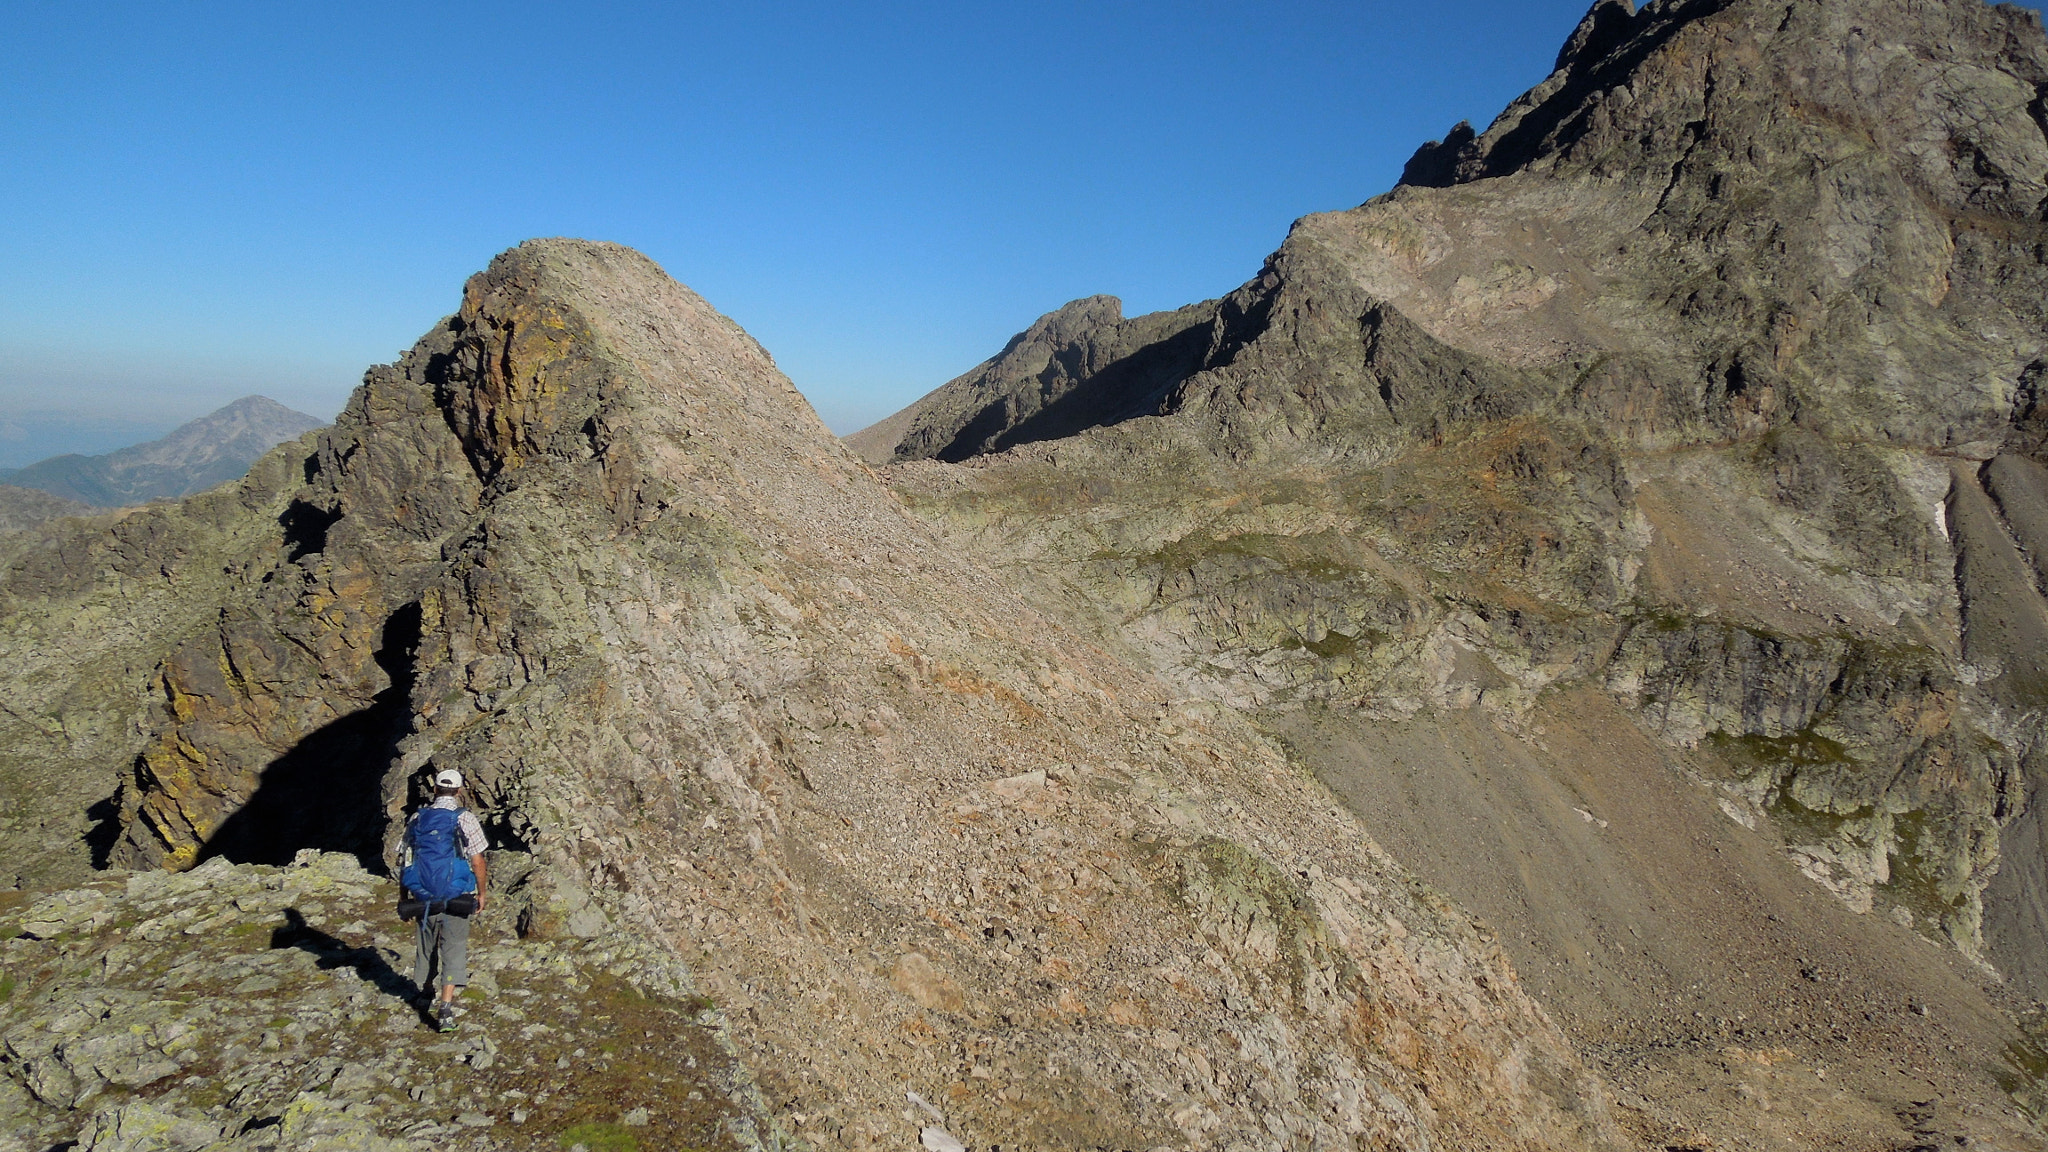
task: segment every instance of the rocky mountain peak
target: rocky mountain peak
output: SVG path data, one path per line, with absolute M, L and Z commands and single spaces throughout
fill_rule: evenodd
M 1609 56 L 1627 36 L 1633 27 L 1637 13 L 1633 0 L 1597 0 L 1560 50 L 1552 72 L 1570 71 L 1584 61 L 1598 62 Z
M 1260 275 L 1207 311 L 1127 349 L 1067 339 L 1049 377 L 979 369 L 921 403 L 917 434 L 896 436 L 894 455 L 952 460 L 1236 394 L 1266 343 L 1285 359 L 1289 342 L 1308 341 L 1341 377 L 1356 320 L 1387 304 L 1444 346 L 1511 368 L 1559 372 L 1560 381 L 1500 380 L 1484 388 L 1495 410 L 1563 403 L 1632 425 L 1635 435 L 1666 443 L 1758 433 L 1789 424 L 1986 455 L 2011 435 L 2015 400 L 2044 327 L 2035 244 L 2048 204 L 2048 135 L 2040 108 L 2048 77 L 2048 42 L 2034 13 L 1967 0 L 1830 4 L 1684 0 L 1633 7 L 1611 0 L 1592 7 L 1560 55 L 1557 69 L 1477 133 L 1465 125 L 1417 152 L 1397 190 L 1350 212 L 1305 217 Z M 1314 425 L 1344 407 L 1346 427 L 1375 423 L 1378 386 L 1318 372 L 1317 397 L 1287 419 Z M 1885 384 L 1887 348 L 1918 346 L 1942 380 L 1925 406 Z M 1813 343 L 1835 313 L 1871 339 Z M 1059 417 L 1038 414 L 1056 392 Z M 1034 341 L 1064 329 L 1049 319 Z M 1320 297 L 1313 315 L 1291 305 Z M 1074 371 L 1105 382 L 1078 387 Z
M 1073 301 L 1045 315 L 1011 339 L 1000 353 L 888 420 L 847 438 L 847 444 L 870 462 L 920 458 L 958 460 L 1025 441 L 1054 438 L 1150 411 L 1170 388 L 1198 365 L 1211 338 L 1205 324 L 1210 304 L 1125 319 L 1117 297 L 1095 296 Z
M 253 395 L 242 398 L 182 426 L 158 440 L 123 451 L 125 458 L 141 463 L 169 466 L 205 465 L 234 455 L 247 444 L 265 441 L 263 449 L 323 425 L 316 417 L 293 410 L 265 396 Z
M 572 457 L 608 412 L 629 408 L 643 420 L 636 431 L 683 436 L 716 421 L 723 432 L 773 437 L 812 432 L 816 419 L 799 395 L 787 385 L 761 389 L 747 374 L 773 374 L 773 361 L 756 342 L 637 252 L 617 245 L 537 239 L 500 255 L 465 287 L 462 308 L 448 327 L 448 348 L 431 351 L 422 369 L 483 480 L 539 454 Z M 656 314 L 661 322 L 656 330 L 623 328 L 615 310 L 625 301 Z M 635 359 L 678 356 L 686 370 L 671 377 L 633 372 Z

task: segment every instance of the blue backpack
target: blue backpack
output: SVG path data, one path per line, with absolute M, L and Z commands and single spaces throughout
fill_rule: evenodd
M 431 902 L 444 902 L 476 890 L 476 878 L 469 861 L 460 851 L 458 825 L 460 810 L 429 807 L 418 812 L 414 818 L 411 834 L 413 853 L 411 862 L 403 869 L 400 882 L 413 895 Z

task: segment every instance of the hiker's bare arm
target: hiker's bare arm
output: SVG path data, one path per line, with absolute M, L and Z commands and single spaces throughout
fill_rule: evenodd
M 477 882 L 477 905 L 480 911 L 485 905 L 487 898 L 487 870 L 485 858 L 481 853 L 470 858 Z

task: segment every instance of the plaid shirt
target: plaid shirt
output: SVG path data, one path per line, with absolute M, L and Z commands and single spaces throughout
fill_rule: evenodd
M 469 810 L 461 807 L 454 796 L 436 798 L 428 807 L 459 810 L 457 826 L 460 852 L 466 858 L 481 855 L 488 849 L 488 843 L 477 817 Z M 408 861 L 412 856 L 414 849 L 414 824 L 408 823 L 404 840 Z

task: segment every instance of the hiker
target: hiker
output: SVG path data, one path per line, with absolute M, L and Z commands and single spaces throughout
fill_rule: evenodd
M 432 1005 L 434 1025 L 441 1031 L 454 1031 L 454 1000 L 466 982 L 469 917 L 485 907 L 487 883 L 486 840 L 477 817 L 462 803 L 463 779 L 457 770 L 443 769 L 434 776 L 435 799 L 414 814 L 404 835 L 405 864 L 401 872 L 401 917 L 419 917 L 414 981 L 420 986 L 423 1007 Z M 437 998 L 429 981 L 437 962 L 440 984 Z

